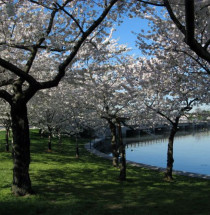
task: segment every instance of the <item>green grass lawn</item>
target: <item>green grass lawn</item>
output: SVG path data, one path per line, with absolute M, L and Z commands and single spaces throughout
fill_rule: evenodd
M 127 182 L 119 182 L 117 179 L 119 171 L 111 166 L 111 161 L 100 158 L 90 154 L 83 148 L 84 142 L 80 144 L 80 159 L 75 158 L 75 143 L 68 139 L 64 139 L 62 145 L 58 145 L 56 139 L 53 143 L 51 153 L 47 152 L 47 139 L 40 139 L 38 134 L 34 130 L 31 135 L 32 139 L 31 144 L 31 158 L 30 173 L 33 187 L 37 195 L 21 197 L 16 197 L 11 194 L 12 170 L 12 164 L 11 153 L 5 153 L 4 135 L 0 131 L 0 215 L 25 215 L 45 214 L 54 215 L 119 215 L 159 215 L 174 214 L 181 215 L 186 214 L 191 215 L 195 214 L 204 215 L 210 215 L 210 181 L 201 179 L 197 179 L 180 176 L 175 176 L 175 181 L 171 183 L 163 181 L 163 173 L 158 172 L 142 168 L 128 166 L 127 177 Z

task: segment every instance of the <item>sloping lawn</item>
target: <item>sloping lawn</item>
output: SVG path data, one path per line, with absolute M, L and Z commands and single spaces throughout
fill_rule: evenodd
M 32 196 L 18 197 L 13 196 L 10 189 L 12 180 L 12 162 L 11 153 L 5 153 L 3 132 L 0 132 L 0 215 L 24 215 L 46 214 L 51 215 L 136 215 L 161 215 L 172 214 L 181 215 L 185 214 L 210 215 L 210 180 L 196 179 L 180 176 L 175 176 L 175 182 L 170 183 L 164 181 L 162 173 L 146 169 L 128 166 L 127 176 L 128 180 L 120 183 L 117 179 L 120 170 L 111 167 L 110 161 L 96 157 L 88 153 L 83 147 L 84 141 L 80 142 L 80 158 L 75 158 L 75 144 L 72 140 L 64 139 L 61 146 L 54 140 L 51 153 L 47 152 L 47 138 L 41 139 L 36 131 L 32 131 L 31 136 L 31 158 L 30 173 L 33 187 L 37 195 Z

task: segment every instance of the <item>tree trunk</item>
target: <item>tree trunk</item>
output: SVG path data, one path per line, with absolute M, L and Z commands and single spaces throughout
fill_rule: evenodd
M 173 148 L 174 138 L 177 131 L 177 125 L 178 124 L 174 123 L 170 132 L 169 140 L 168 142 L 167 159 L 167 166 L 165 175 L 165 179 L 169 181 L 172 181 L 173 179 L 172 175 L 173 167 L 174 160 L 173 157 Z
M 126 161 L 125 146 L 123 143 L 122 132 L 121 128 L 121 124 L 119 121 L 118 127 L 119 143 L 119 147 L 120 163 L 120 171 L 119 180 L 121 181 L 125 181 L 126 179 Z
M 12 191 L 15 195 L 20 196 L 33 193 L 31 185 L 31 182 L 29 174 L 30 154 L 30 148 L 29 127 L 27 115 L 27 108 L 26 103 L 22 102 L 18 102 L 16 103 L 11 105 L 12 130 L 13 134 L 13 159 L 14 165 L 13 172 L 13 176 Z
M 79 158 L 79 149 L 77 136 L 76 138 L 76 158 Z
M 43 138 L 43 130 L 41 129 L 39 129 L 39 132 L 40 138 Z
M 58 144 L 61 145 L 62 143 L 62 138 L 60 132 L 58 135 Z
M 6 128 L 6 132 L 5 136 L 6 142 L 5 148 L 6 152 L 9 152 L 9 128 Z
M 50 131 L 48 138 L 48 152 L 51 152 L 52 150 L 52 133 Z
M 116 126 L 111 122 L 109 122 L 109 124 L 111 132 L 112 140 L 111 139 L 112 152 L 113 158 L 112 162 L 114 167 L 118 167 L 119 164 L 118 159 L 119 155 L 117 149 L 116 134 Z

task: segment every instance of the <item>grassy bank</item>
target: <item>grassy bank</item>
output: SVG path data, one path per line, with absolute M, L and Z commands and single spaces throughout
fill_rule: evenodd
M 0 136 L 0 215 L 17 215 L 22 214 L 33 215 L 37 214 L 64 215 L 108 215 L 112 214 L 129 215 L 141 215 L 189 214 L 210 215 L 210 181 L 179 176 L 175 176 L 175 182 L 169 183 L 162 180 L 163 176 L 161 173 L 146 169 L 131 167 L 129 165 L 127 175 L 129 179 L 125 182 L 119 182 L 117 179 L 119 173 L 116 169 L 111 167 L 110 161 L 102 159 L 88 153 L 83 147 L 83 143 L 80 144 L 80 159 L 75 158 L 75 143 L 67 139 L 64 139 L 62 145 L 58 145 L 56 141 L 54 141 L 51 154 L 47 152 L 47 139 L 40 139 L 37 133 L 33 131 L 31 135 L 32 139 L 31 148 L 31 158 L 30 173 L 33 187 L 36 193 L 34 196 L 18 197 L 13 196 L 10 189 L 12 178 L 12 163 L 11 154 L 4 152 L 3 133 L 1 131 Z

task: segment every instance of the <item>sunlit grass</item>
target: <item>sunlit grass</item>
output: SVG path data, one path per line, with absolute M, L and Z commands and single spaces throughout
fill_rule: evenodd
M 47 138 L 40 138 L 37 132 L 33 131 L 31 135 L 32 139 L 31 144 L 31 157 L 30 174 L 33 188 L 37 194 L 33 196 L 19 197 L 14 197 L 11 193 L 12 171 L 12 162 L 11 153 L 5 152 L 4 141 L 2 132 L 0 132 L 0 215 L 13 214 L 17 215 L 22 214 L 33 215 L 37 214 L 64 215 L 107 215 L 111 214 L 142 215 L 189 214 L 210 215 L 210 181 L 179 176 L 175 176 L 175 182 L 169 183 L 164 181 L 162 173 L 146 169 L 128 166 L 127 178 L 129 179 L 125 182 L 119 182 L 117 179 L 119 171 L 111 166 L 110 161 L 95 156 L 88 153 L 83 147 L 85 141 L 81 141 L 80 148 L 80 159 L 75 158 L 75 142 L 66 138 L 60 146 L 57 140 L 54 140 L 51 153 L 47 152 Z

